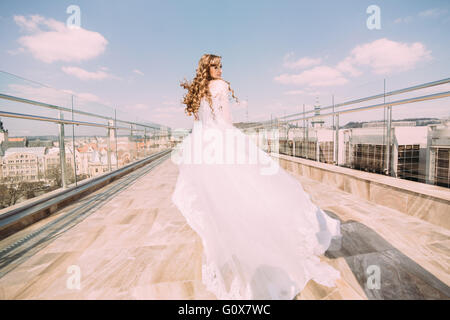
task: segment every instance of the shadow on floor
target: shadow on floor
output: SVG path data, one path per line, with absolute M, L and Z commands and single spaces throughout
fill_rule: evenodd
M 325 256 L 331 259 L 343 257 L 352 271 L 369 300 L 409 300 L 438 299 L 446 300 L 450 298 L 450 288 L 436 277 L 394 247 L 373 230 L 361 223 L 351 220 L 344 222 L 333 212 L 324 210 L 331 217 L 341 221 L 342 242 L 337 245 L 332 246 L 325 252 Z

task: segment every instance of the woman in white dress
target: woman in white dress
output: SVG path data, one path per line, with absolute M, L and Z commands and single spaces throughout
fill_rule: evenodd
M 194 115 L 193 131 L 172 151 L 172 160 L 178 164 L 179 174 L 172 199 L 191 227 L 201 237 L 204 250 L 202 258 L 202 281 L 208 290 L 214 293 L 218 299 L 291 299 L 301 292 L 310 279 L 329 287 L 335 286 L 335 280 L 340 278 L 340 272 L 327 264 L 320 261 L 319 256 L 329 248 L 332 238 L 341 238 L 339 220 L 332 219 L 313 203 L 299 181 L 281 168 L 275 160 L 258 147 L 250 136 L 233 126 L 228 93 L 239 102 L 228 82 L 221 78 L 221 56 L 206 54 L 201 57 L 195 77 L 190 84 L 187 80 L 180 85 L 189 91 L 184 97 L 185 111 L 189 116 Z

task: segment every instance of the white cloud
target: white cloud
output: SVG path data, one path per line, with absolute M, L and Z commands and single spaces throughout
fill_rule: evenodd
M 100 103 L 102 103 L 102 101 L 99 97 L 94 94 L 90 93 L 79 93 L 77 96 L 81 99 L 87 101 L 95 102 Z
M 352 63 L 352 61 L 351 57 L 348 57 L 346 58 L 337 64 L 336 69 L 344 73 L 347 73 L 354 77 L 358 76 L 362 74 L 363 73 L 356 69 Z
M 424 17 L 437 17 L 443 15 L 444 15 L 447 13 L 447 9 L 443 9 L 433 8 L 434 9 L 429 9 L 421 12 L 420 11 L 419 16 Z
M 434 9 L 429 9 L 418 13 L 417 16 L 423 18 L 436 18 L 440 16 L 443 16 L 447 14 L 448 10 L 446 9 L 432 8 Z M 394 23 L 398 24 L 401 23 L 409 23 L 413 21 L 415 19 L 411 16 L 408 16 L 404 17 L 400 17 L 394 20 Z
M 284 60 L 285 60 L 283 65 L 288 68 L 293 68 L 291 69 L 300 68 L 307 68 L 313 66 L 319 65 L 321 63 L 322 59 L 318 58 L 314 59 L 315 58 L 304 57 L 292 62 L 293 61 L 287 61 L 288 59 L 292 54 L 293 53 L 289 53 L 285 56 Z
M 25 49 L 23 47 L 19 47 L 19 48 L 12 50 L 7 50 L 7 52 L 11 55 L 15 55 L 25 52 Z
M 162 104 L 165 105 L 175 105 L 179 102 L 178 101 L 172 100 L 165 100 L 167 101 L 163 101 Z
M 424 44 L 417 42 L 408 44 L 383 38 L 365 44 L 359 45 L 352 49 L 349 55 L 342 60 L 334 67 L 322 65 L 306 70 L 298 74 L 282 74 L 274 78 L 275 81 L 284 84 L 302 86 L 305 90 L 292 90 L 284 93 L 288 95 L 316 95 L 312 88 L 317 87 L 345 85 L 348 81 L 347 76 L 356 77 L 362 75 L 361 67 L 369 68 L 374 74 L 385 74 L 400 71 L 404 71 L 412 69 L 420 62 L 432 59 L 431 51 L 427 50 Z M 290 53 L 283 57 L 286 59 L 293 55 Z
M 163 114 L 169 114 L 174 115 L 179 112 L 182 112 L 184 108 L 185 107 L 179 107 L 174 106 L 170 107 L 160 107 L 153 109 L 152 108 L 152 112 L 156 112 L 155 113 L 160 115 Z
M 334 68 L 326 66 L 317 66 L 312 69 L 304 71 L 299 74 L 289 75 L 291 74 L 283 74 L 275 78 L 275 81 L 285 84 L 305 85 L 313 87 L 322 86 L 342 85 L 349 81 L 344 77 L 340 71 Z
M 78 67 L 74 67 L 66 66 L 61 68 L 64 73 L 77 77 L 82 80 L 101 80 L 109 78 L 118 79 L 120 79 L 119 78 L 103 70 L 108 70 L 107 68 L 103 67 L 100 71 L 92 72 L 83 69 Z
M 91 93 L 85 92 L 77 93 L 71 90 L 61 90 L 67 93 L 75 96 L 75 100 L 74 101 L 75 105 L 75 109 L 82 107 L 87 107 L 91 105 L 90 103 L 92 102 L 104 105 L 112 109 L 114 108 L 113 104 L 110 103 L 105 101 L 96 95 Z
M 68 106 L 71 100 L 71 95 L 73 92 L 69 90 L 57 90 L 57 89 L 45 86 L 33 86 L 24 84 L 12 83 L 8 85 L 7 93 L 12 95 L 31 100 L 66 107 Z M 45 108 L 38 108 L 42 110 L 45 110 Z
M 306 94 L 306 91 L 304 90 L 290 90 L 292 91 L 288 91 L 284 92 L 284 94 L 289 95 L 301 95 Z
M 350 66 L 359 65 L 369 66 L 375 74 L 386 74 L 395 71 L 404 71 L 409 70 L 415 67 L 415 65 L 421 61 L 431 59 L 431 51 L 427 50 L 423 44 L 419 42 L 416 42 L 411 44 L 392 41 L 386 38 L 382 38 L 366 44 L 356 46 L 351 52 L 351 55 L 347 58 L 347 62 Z
M 132 71 L 135 73 L 143 76 L 144 76 L 144 73 L 141 71 L 137 69 L 136 69 Z
M 183 115 L 184 117 L 184 107 L 171 106 L 154 108 L 147 104 L 143 103 L 139 103 L 125 106 L 123 109 L 128 115 L 137 115 L 141 118 L 145 117 L 147 119 L 151 119 L 154 123 L 172 121 L 178 116 Z
M 149 111 L 150 109 L 150 107 L 148 105 L 140 103 L 137 104 L 124 106 L 126 107 L 123 108 L 126 109 L 128 111 Z
M 149 104 L 141 103 L 136 103 L 138 104 L 128 105 L 123 108 L 127 110 L 128 111 L 145 111 L 149 113 L 152 117 L 155 116 L 171 115 L 173 116 L 180 112 L 183 112 L 183 107 L 172 106 L 162 107 L 153 108 L 148 105 Z M 173 103 L 162 103 L 167 105 L 171 105 Z
M 412 21 L 413 19 L 413 17 L 409 16 L 405 17 L 400 17 L 394 20 L 394 23 L 398 24 L 399 23 L 408 23 Z
M 78 109 L 89 105 L 89 102 L 95 102 L 106 106 L 110 106 L 110 104 L 104 101 L 99 97 L 94 94 L 86 92 L 77 93 L 69 89 L 63 89 L 59 90 L 51 87 L 39 86 L 38 87 L 27 85 L 15 83 L 8 85 L 8 94 L 40 102 L 48 103 L 63 107 L 71 107 L 71 95 L 76 96 L 74 109 Z M 46 109 L 44 108 L 38 108 L 42 111 Z M 54 112 L 50 110 L 50 114 Z
M 33 15 L 28 18 L 21 16 L 14 16 L 14 21 L 20 26 L 22 30 L 31 34 L 23 36 L 18 39 L 19 44 L 33 55 L 37 59 L 47 63 L 51 63 L 55 61 L 78 62 L 94 58 L 98 56 L 104 52 L 108 42 L 100 33 L 80 28 L 68 28 L 65 23 L 51 19 L 47 19 L 38 15 Z M 47 27 L 47 30 L 42 29 Z
M 304 90 L 292 90 L 284 92 L 285 95 L 300 95 L 317 96 L 322 94 L 322 93 L 318 91 Z
M 268 113 L 266 113 L 266 119 L 270 119 L 270 115 L 273 114 L 273 118 L 277 118 L 294 113 L 298 113 L 300 111 L 298 105 L 287 105 L 281 101 L 274 101 L 274 102 L 268 105 L 266 109 L 268 110 Z
M 44 22 L 45 20 L 42 16 L 36 15 L 31 15 L 29 19 L 27 19 L 23 16 L 14 16 L 13 18 L 17 25 L 24 31 L 32 32 L 39 31 L 39 27 L 38 26 L 39 24 Z

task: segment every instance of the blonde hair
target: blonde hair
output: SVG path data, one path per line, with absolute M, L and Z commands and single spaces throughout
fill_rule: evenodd
M 196 75 L 190 84 L 186 79 L 182 82 L 180 82 L 180 86 L 188 90 L 188 91 L 183 98 L 182 103 L 186 105 L 185 112 L 188 116 L 192 116 L 194 114 L 198 115 L 198 110 L 200 106 L 201 100 L 205 96 L 212 111 L 213 116 L 215 117 L 215 113 L 212 104 L 211 94 L 209 90 L 209 82 L 213 79 L 210 74 L 210 67 L 217 64 L 220 64 L 221 56 L 210 54 L 204 54 L 200 59 L 198 63 L 198 67 L 196 71 Z M 228 85 L 228 90 L 232 92 L 232 97 L 238 102 L 239 102 L 234 93 L 228 81 L 224 80 Z

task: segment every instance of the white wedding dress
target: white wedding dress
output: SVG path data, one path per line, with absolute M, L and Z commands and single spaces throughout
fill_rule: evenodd
M 208 290 L 214 293 L 218 299 L 292 299 L 301 292 L 310 279 L 329 287 L 335 286 L 335 280 L 340 278 L 340 272 L 327 264 L 320 261 L 319 256 L 329 248 L 332 238 L 341 239 L 340 222 L 331 218 L 313 203 L 299 181 L 284 170 L 265 152 L 257 147 L 250 137 L 232 125 L 228 88 L 228 84 L 221 79 L 210 81 L 209 86 L 215 112 L 214 117 L 206 98 L 202 99 L 199 111 L 199 120 L 195 120 L 192 131 L 172 152 L 172 160 L 178 164 L 179 174 L 172 199 L 191 227 L 201 237 L 204 250 L 202 258 L 202 281 Z M 246 144 L 244 149 L 235 153 L 245 161 L 230 163 L 213 162 L 207 154 L 221 155 L 223 144 L 216 134 L 231 133 Z M 260 160 L 256 163 L 249 161 L 251 150 L 255 150 Z M 202 152 L 195 148 L 195 141 L 202 141 Z M 203 159 L 194 158 L 198 154 L 203 154 Z M 225 153 L 231 150 L 225 148 Z

